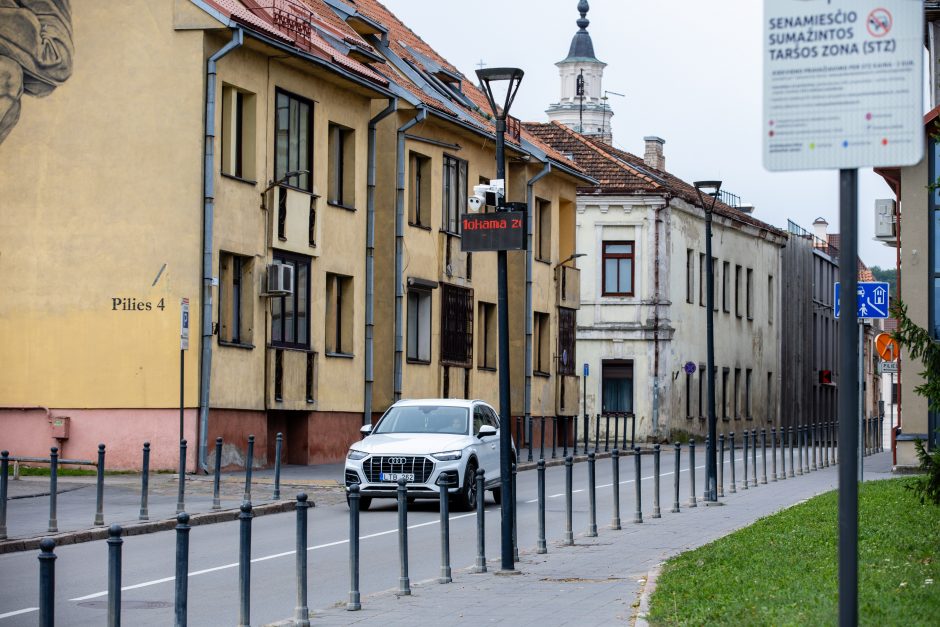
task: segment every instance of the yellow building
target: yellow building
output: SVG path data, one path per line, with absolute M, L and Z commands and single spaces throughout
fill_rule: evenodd
M 273 462 L 275 433 L 284 433 L 286 462 L 302 464 L 341 460 L 366 416 L 380 413 L 398 396 L 473 396 L 495 401 L 495 254 L 462 254 L 456 221 L 474 184 L 495 174 L 493 130 L 480 92 L 376 2 L 341 3 L 336 0 L 273 0 L 263 3 L 210 0 L 129 0 L 119 3 L 60 0 L 65 12 L 39 16 L 58 59 L 54 69 L 0 57 L 0 75 L 43 87 L 0 104 L 0 294 L 0 361 L 0 446 L 15 455 L 41 455 L 54 445 L 68 458 L 91 458 L 99 441 L 108 444 L 108 467 L 136 468 L 142 442 L 152 442 L 154 469 L 176 466 L 180 433 L 188 442 L 188 469 L 212 467 L 216 437 L 223 437 L 223 465 L 243 465 L 248 435 L 255 435 L 255 465 Z M 579 170 L 523 133 L 509 142 L 508 200 L 531 201 L 537 245 L 530 265 L 534 325 L 526 335 L 526 253 L 510 253 L 513 413 L 541 416 L 575 412 L 578 379 L 559 376 L 559 307 L 576 308 L 578 303 L 558 300 L 558 263 L 574 252 L 574 199 Z M 183 301 L 188 298 L 189 348 L 181 350 Z M 533 378 L 525 377 L 526 338 L 532 338 Z M 443 314 L 463 305 L 463 319 Z

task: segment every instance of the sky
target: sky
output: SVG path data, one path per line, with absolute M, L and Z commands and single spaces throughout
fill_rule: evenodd
M 762 164 L 763 1 L 755 0 L 590 0 L 589 28 L 597 58 L 606 62 L 603 89 L 624 94 L 625 98 L 609 95 L 614 145 L 642 157 L 646 135 L 663 137 L 667 171 L 687 181 L 721 179 L 724 188 L 755 207 L 754 217 L 785 229 L 788 218 L 812 233 L 814 220 L 820 216 L 829 222 L 829 233 L 838 232 L 838 171 L 768 172 Z M 577 28 L 577 0 L 480 0 L 461 4 L 451 0 L 383 0 L 387 7 L 460 71 L 471 78 L 481 61 L 490 67 L 521 67 L 526 73 L 510 114 L 525 121 L 548 121 L 544 109 L 561 98 L 558 71 L 554 64 L 564 58 Z M 875 198 L 895 198 L 887 185 L 870 168 L 859 170 L 859 255 L 868 266 L 895 267 L 895 250 L 873 240 Z

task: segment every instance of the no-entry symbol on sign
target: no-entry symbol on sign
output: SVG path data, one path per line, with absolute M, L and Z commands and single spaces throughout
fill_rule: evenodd
M 891 30 L 893 24 L 893 20 L 891 14 L 887 9 L 879 8 L 870 12 L 867 19 L 867 27 L 868 31 L 873 37 L 880 38 L 886 36 Z

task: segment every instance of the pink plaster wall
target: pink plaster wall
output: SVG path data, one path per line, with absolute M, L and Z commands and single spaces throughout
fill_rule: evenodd
M 210 471 L 214 468 L 215 458 L 215 443 L 217 437 L 223 437 L 222 464 L 223 469 L 245 468 L 247 452 L 247 440 L 249 435 L 255 436 L 252 468 L 265 468 L 268 464 L 268 430 L 266 413 L 262 411 L 219 409 L 211 409 L 209 413 L 208 428 L 208 464 Z M 273 455 L 270 460 L 273 464 Z
M 106 444 L 105 468 L 112 470 L 140 470 L 142 463 L 142 448 L 145 440 L 151 443 L 150 470 L 177 470 L 179 462 L 179 409 L 92 409 L 42 408 L 18 409 L 0 408 L 0 449 L 9 450 L 12 456 L 49 457 L 50 447 L 58 445 L 60 458 L 97 460 L 98 443 Z M 195 467 L 197 437 L 196 433 L 197 409 L 187 409 L 184 413 L 184 435 L 188 441 L 187 456 L 187 470 L 191 472 Z M 70 417 L 69 439 L 60 441 L 52 437 L 52 418 Z
M 308 436 L 309 464 L 337 463 L 344 460 L 350 444 L 361 439 L 359 430 L 362 425 L 362 414 L 343 412 L 312 412 L 309 419 Z

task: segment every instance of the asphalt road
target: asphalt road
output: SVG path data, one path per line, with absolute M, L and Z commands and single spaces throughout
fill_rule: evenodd
M 192 528 L 190 533 L 189 620 L 192 625 L 236 624 L 238 617 L 238 522 Z M 165 625 L 173 623 L 175 544 L 174 531 L 126 538 L 123 547 L 123 617 L 126 625 Z M 262 624 L 292 617 L 296 599 L 294 514 L 264 516 L 253 521 L 251 580 L 251 624 Z M 349 589 L 349 513 L 341 490 L 322 496 L 309 512 L 308 546 L 309 606 L 312 612 L 347 602 Z M 102 541 L 61 547 L 56 552 L 56 620 L 59 625 L 101 625 L 107 621 L 107 544 Z M 394 500 L 375 500 L 370 510 L 362 514 L 360 526 L 361 549 L 360 588 L 365 606 L 369 594 L 398 588 L 399 566 L 396 507 Z M 36 551 L 0 556 L 0 625 L 34 625 L 37 619 L 38 591 L 38 563 Z M 415 583 L 440 576 L 440 532 L 438 503 L 418 501 L 408 512 L 410 580 Z M 518 473 L 518 544 L 521 552 L 534 552 L 537 538 L 537 472 L 529 471 Z M 476 522 L 474 513 L 451 512 L 451 563 L 455 578 L 468 576 L 465 570 L 475 563 Z M 546 535 L 550 547 L 564 537 L 564 466 L 546 469 Z M 574 465 L 574 538 L 587 532 L 589 523 L 588 464 Z M 597 526 L 610 526 L 612 515 L 611 459 L 597 461 Z M 620 515 L 623 525 L 632 524 L 635 510 L 634 458 L 624 456 L 620 461 Z M 500 511 L 488 492 L 486 500 L 486 548 L 490 569 L 499 569 Z M 673 504 L 674 459 L 671 450 L 662 454 L 661 509 L 666 517 Z M 653 499 L 653 456 L 641 456 L 643 518 L 650 525 Z M 683 510 L 689 502 L 688 454 L 683 450 L 680 494 Z M 703 490 L 704 447 L 699 446 L 695 490 L 700 498 Z M 741 455 L 739 451 L 737 465 L 738 485 L 741 481 Z M 726 465 L 725 485 L 731 475 Z

